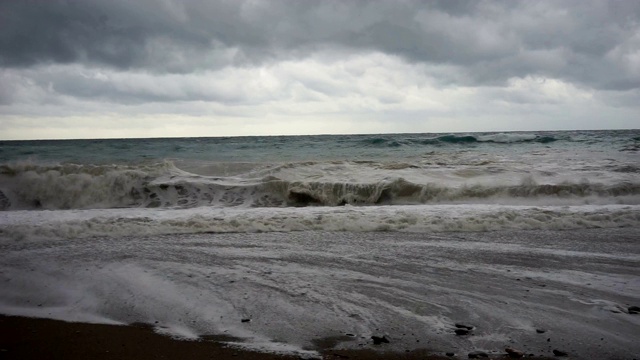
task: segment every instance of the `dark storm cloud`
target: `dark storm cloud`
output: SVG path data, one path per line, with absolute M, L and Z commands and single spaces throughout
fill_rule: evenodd
M 145 67 L 151 65 L 155 59 L 148 45 L 151 40 L 166 39 L 169 44 L 175 43 L 180 45 L 177 50 L 184 51 L 193 46 L 209 47 L 208 37 L 198 35 L 187 27 L 177 28 L 172 22 L 170 13 L 159 11 L 157 6 L 144 7 L 133 2 L 128 6 L 124 3 L 100 1 L 6 1 L 0 4 L 0 13 L 2 17 L 2 32 L 0 36 L 0 61 L 3 66 L 28 66 L 39 63 L 63 63 L 86 62 L 110 65 L 118 68 Z
M 6 0 L 0 3 L 0 66 L 21 68 L 50 63 L 66 64 L 75 63 L 119 69 L 136 69 L 158 73 L 180 73 L 231 66 L 246 66 L 290 58 L 303 58 L 323 49 L 332 48 L 359 52 L 376 51 L 399 56 L 411 62 L 459 66 L 461 74 L 455 80 L 467 84 L 500 84 L 512 77 L 536 76 L 557 78 L 589 87 L 616 90 L 640 89 L 640 2 L 634 1 L 406 1 L 351 2 L 347 1 L 203 1 L 141 0 L 135 1 L 61 0 L 39 1 Z

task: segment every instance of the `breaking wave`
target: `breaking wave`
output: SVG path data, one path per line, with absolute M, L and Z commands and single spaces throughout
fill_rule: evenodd
M 0 210 L 40 209 L 151 208 L 189 208 L 205 206 L 216 207 L 294 207 L 317 206 L 435 204 L 460 203 L 495 203 L 526 204 L 539 203 L 540 199 L 552 201 L 555 205 L 589 203 L 618 204 L 640 204 L 640 183 L 625 181 L 609 184 L 581 182 L 577 183 L 539 184 L 529 178 L 516 185 L 485 184 L 449 185 L 445 183 L 416 183 L 398 177 L 372 182 L 361 181 L 341 182 L 301 180 L 297 181 L 287 180 L 268 175 L 253 178 L 201 176 L 182 171 L 168 162 L 148 165 L 78 165 L 70 164 L 49 166 L 32 164 L 0 165 Z

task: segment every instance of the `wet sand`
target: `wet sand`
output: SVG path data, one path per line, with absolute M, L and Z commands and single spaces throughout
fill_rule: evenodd
M 254 352 L 226 346 L 222 338 L 211 338 L 194 341 L 179 340 L 154 333 L 150 327 L 142 325 L 124 326 L 99 324 L 73 323 L 55 320 L 8 316 L 0 316 L 0 359 L 64 359 L 68 360 L 81 359 L 134 359 L 138 360 L 153 359 L 254 359 L 258 360 L 275 359 L 299 359 L 299 356 Z M 382 351 L 364 350 L 320 350 L 323 359 L 410 359 L 446 359 L 451 357 L 433 355 L 424 350 L 416 350 L 405 353 L 390 353 Z

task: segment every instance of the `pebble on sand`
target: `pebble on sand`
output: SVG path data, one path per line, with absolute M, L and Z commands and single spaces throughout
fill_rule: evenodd
M 554 355 L 559 357 L 563 357 L 568 356 L 568 353 L 565 352 L 560 350 L 554 349 L 553 352 Z
M 460 323 L 455 323 L 455 327 L 457 328 L 470 330 L 474 329 L 474 326 Z
M 512 348 L 505 348 L 505 353 L 506 351 L 510 358 L 521 358 L 525 356 L 526 355 L 522 352 Z
M 488 358 L 489 356 L 488 354 L 482 351 L 475 351 L 468 354 L 468 358 L 472 359 L 481 358 Z
M 375 336 L 371 336 L 371 338 L 373 341 L 374 345 L 379 345 L 383 343 L 390 343 L 389 339 L 385 336 L 379 337 L 381 336 L 377 336 L 373 335 Z

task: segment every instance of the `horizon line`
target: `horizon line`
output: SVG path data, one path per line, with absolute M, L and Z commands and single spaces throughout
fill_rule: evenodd
M 278 134 L 256 135 L 229 135 L 209 136 L 205 135 L 201 136 L 161 136 L 139 137 L 107 137 L 85 138 L 28 138 L 6 139 L 0 139 L 1 142 L 20 141 L 60 141 L 83 140 L 126 140 L 159 139 L 179 139 L 212 138 L 232 138 L 255 137 L 290 137 L 313 136 L 349 136 L 357 135 L 361 136 L 374 135 L 383 135 L 436 134 L 462 134 L 485 133 L 520 133 L 543 132 L 559 132 L 582 131 L 625 131 L 640 130 L 640 128 L 601 128 L 599 129 L 558 129 L 552 130 L 548 129 L 532 130 L 498 130 L 476 131 L 451 131 L 429 132 L 406 132 L 370 133 L 330 133 L 308 134 Z

